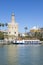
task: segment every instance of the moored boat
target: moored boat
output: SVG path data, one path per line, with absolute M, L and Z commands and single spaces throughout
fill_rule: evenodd
M 15 40 L 11 42 L 14 44 L 41 44 L 41 41 L 39 40 Z

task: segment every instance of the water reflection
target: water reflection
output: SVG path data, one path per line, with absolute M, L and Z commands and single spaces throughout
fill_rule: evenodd
M 3 65 L 43 65 L 43 51 L 42 53 L 43 49 L 43 46 L 35 46 L 21 45 L 6 45 L 1 47 L 0 48 L 0 64 Z
M 16 65 L 18 64 L 18 47 L 16 46 L 11 45 L 9 46 L 8 47 L 6 52 L 7 52 L 6 56 L 7 54 L 7 58 L 6 58 L 8 62 L 9 65 L 15 64 Z

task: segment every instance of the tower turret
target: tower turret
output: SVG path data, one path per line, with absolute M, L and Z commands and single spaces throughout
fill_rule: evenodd
M 16 22 L 15 21 L 15 17 L 14 13 L 12 13 L 11 20 L 12 23 Z

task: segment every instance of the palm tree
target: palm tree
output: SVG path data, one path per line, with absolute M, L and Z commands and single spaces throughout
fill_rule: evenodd
M 27 33 L 27 29 L 29 28 L 25 27 L 24 30 L 25 28 L 25 35 Z
M 0 25 L 1 27 L 1 22 Z
M 0 24 L 3 26 L 1 27 L 4 27 L 4 23 Z
M 1 28 L 1 24 L 0 22 L 0 26 Z
M 4 23 L 1 23 L 1 28 L 3 31 L 4 25 Z
M 6 28 L 8 25 L 6 22 L 5 24 Z

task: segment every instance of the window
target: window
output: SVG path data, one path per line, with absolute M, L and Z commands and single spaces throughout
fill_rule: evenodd
M 16 27 L 15 28 L 16 30 Z
M 9 33 L 11 33 L 10 31 Z
M 12 28 L 13 30 L 13 27 Z
M 17 33 L 15 32 L 14 32 L 15 34 Z

